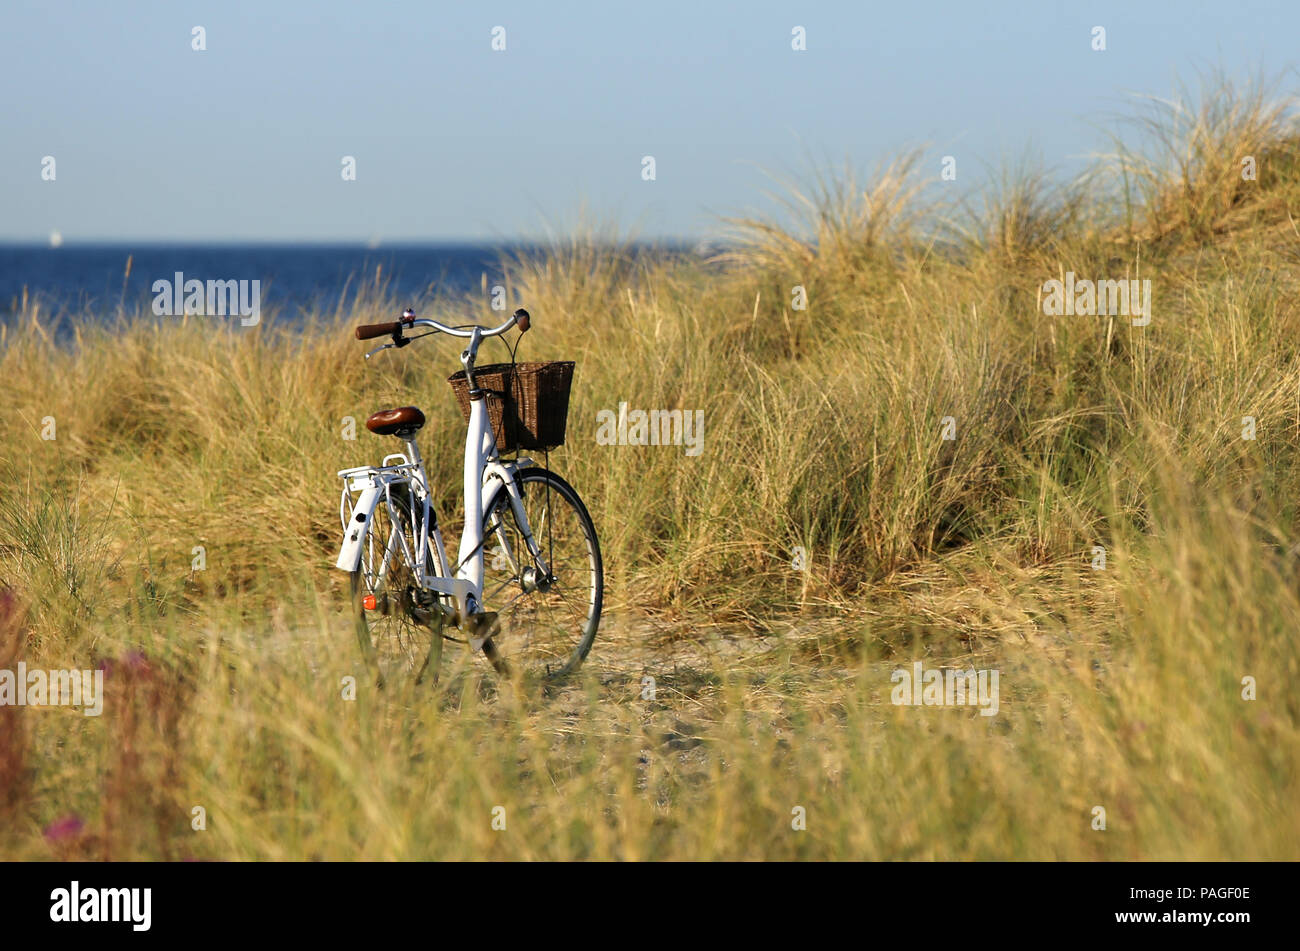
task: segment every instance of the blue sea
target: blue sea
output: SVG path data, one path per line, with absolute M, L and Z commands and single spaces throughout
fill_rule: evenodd
M 378 247 L 303 245 L 204 245 L 125 243 L 115 244 L 45 246 L 0 244 L 0 319 L 15 314 L 24 294 L 41 300 L 43 313 L 113 317 L 120 313 L 150 312 L 153 282 L 163 279 L 173 282 L 178 271 L 187 280 L 260 280 L 261 313 L 275 313 L 292 320 L 314 310 L 329 313 L 343 297 L 351 298 L 360 283 L 374 283 L 377 269 L 393 300 L 404 305 L 440 292 L 455 295 L 479 291 L 485 276 L 489 287 L 501 282 L 501 253 L 528 249 L 524 246 L 444 245 Z

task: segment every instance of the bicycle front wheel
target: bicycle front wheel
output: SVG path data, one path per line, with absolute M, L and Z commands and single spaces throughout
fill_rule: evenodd
M 500 492 L 484 516 L 484 563 L 483 608 L 498 615 L 488 649 L 498 667 L 502 662 L 525 677 L 554 678 L 573 672 L 589 654 L 599 625 L 603 600 L 603 565 L 595 529 L 587 509 L 575 490 L 562 478 L 546 469 L 534 466 L 516 473 L 526 519 L 537 548 L 536 555 L 529 547 L 507 492 Z

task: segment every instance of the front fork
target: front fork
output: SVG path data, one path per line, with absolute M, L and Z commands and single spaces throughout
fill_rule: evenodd
M 546 514 L 535 532 L 529 522 L 524 506 L 520 485 L 515 476 L 521 466 L 532 465 L 532 460 L 521 459 L 510 466 L 495 461 L 488 464 L 485 471 L 484 490 L 485 505 L 492 504 L 496 495 L 504 490 L 532 563 L 528 565 L 521 564 L 519 553 L 515 551 L 501 518 L 501 509 L 494 505 L 492 524 L 486 528 L 496 536 L 501 557 L 506 561 L 512 574 L 518 579 L 522 590 L 526 593 L 546 589 L 551 581 L 550 568 L 535 537 L 544 530 Z M 485 537 L 483 548 L 487 549 Z

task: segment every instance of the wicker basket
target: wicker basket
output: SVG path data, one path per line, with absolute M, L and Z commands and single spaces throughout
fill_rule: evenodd
M 549 450 L 564 444 L 571 381 L 575 364 L 572 360 L 540 363 L 493 364 L 476 367 L 474 373 L 477 386 L 485 391 L 490 424 L 497 440 L 498 452 L 512 452 L 520 450 Z M 465 370 L 452 374 L 449 380 L 464 418 L 468 421 L 470 414 L 470 402 Z

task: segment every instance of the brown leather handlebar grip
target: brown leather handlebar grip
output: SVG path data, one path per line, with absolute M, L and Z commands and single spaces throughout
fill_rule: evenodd
M 356 339 L 363 340 L 394 334 L 400 327 L 403 321 L 394 321 L 387 323 L 360 325 L 355 328 Z
M 521 333 L 527 332 L 530 326 L 530 315 L 525 309 L 519 308 L 514 315 L 516 319 L 516 326 L 520 329 Z

